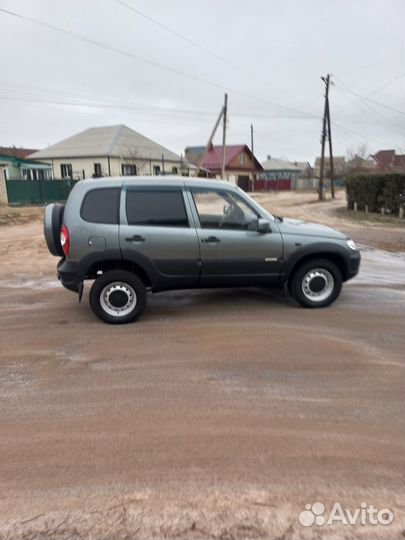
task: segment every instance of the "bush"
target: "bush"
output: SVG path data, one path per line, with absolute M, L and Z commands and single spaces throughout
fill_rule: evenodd
M 355 175 L 350 175 L 346 180 L 346 190 L 348 209 L 354 209 L 354 203 L 357 203 L 359 210 L 364 210 L 368 206 L 368 212 L 378 212 L 383 208 L 392 213 L 398 213 L 400 207 L 404 207 L 405 197 L 405 175 L 399 174 L 359 174 Z

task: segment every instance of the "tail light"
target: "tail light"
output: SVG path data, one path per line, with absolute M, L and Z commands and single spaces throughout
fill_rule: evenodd
M 60 241 L 61 245 L 66 257 L 68 256 L 69 250 L 69 232 L 66 226 L 62 224 L 60 235 Z

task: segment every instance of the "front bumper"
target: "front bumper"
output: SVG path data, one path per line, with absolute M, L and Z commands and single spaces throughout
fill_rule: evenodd
M 361 257 L 360 252 L 353 252 L 350 256 L 350 260 L 348 276 L 347 278 L 348 280 L 353 278 L 354 277 L 358 274 L 361 260 Z

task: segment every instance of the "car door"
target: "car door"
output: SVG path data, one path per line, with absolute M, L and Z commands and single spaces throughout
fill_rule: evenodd
M 200 270 L 199 244 L 198 239 L 188 203 L 185 199 L 182 187 L 174 186 L 153 186 L 141 185 L 133 186 L 129 185 L 124 186 L 121 204 L 120 244 L 123 258 L 141 265 L 151 278 L 153 290 L 160 290 L 173 288 L 194 287 L 198 285 Z
M 252 205 L 233 190 L 204 188 L 191 188 L 189 193 L 196 215 L 197 231 L 200 247 L 200 253 L 202 265 L 200 282 L 202 286 L 254 285 L 275 283 L 279 280 L 283 247 L 281 234 L 275 222 L 270 225 L 271 231 L 265 233 L 257 231 L 258 219 L 262 217 Z

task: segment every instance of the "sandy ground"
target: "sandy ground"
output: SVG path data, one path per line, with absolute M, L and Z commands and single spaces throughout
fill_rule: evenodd
M 350 223 L 334 214 L 341 202 L 321 204 L 309 202 L 305 197 L 259 195 L 265 205 L 281 214 L 312 219 L 344 229 L 363 245 L 363 262 L 360 275 L 345 286 L 339 301 L 326 310 L 305 310 L 297 307 L 280 291 L 262 289 L 174 292 L 150 296 L 145 314 L 137 324 L 120 327 L 106 326 L 93 316 L 87 304 L 87 291 L 82 306 L 75 295 L 63 289 L 55 278 L 55 261 L 44 245 L 40 222 L 0 226 L 0 538 L 223 538 L 403 538 L 404 470 L 404 341 L 405 259 L 402 228 Z M 391 510 L 395 517 L 391 525 L 300 525 L 298 517 L 308 504 L 320 501 L 330 511 L 334 501 L 353 511 L 363 502 Z

